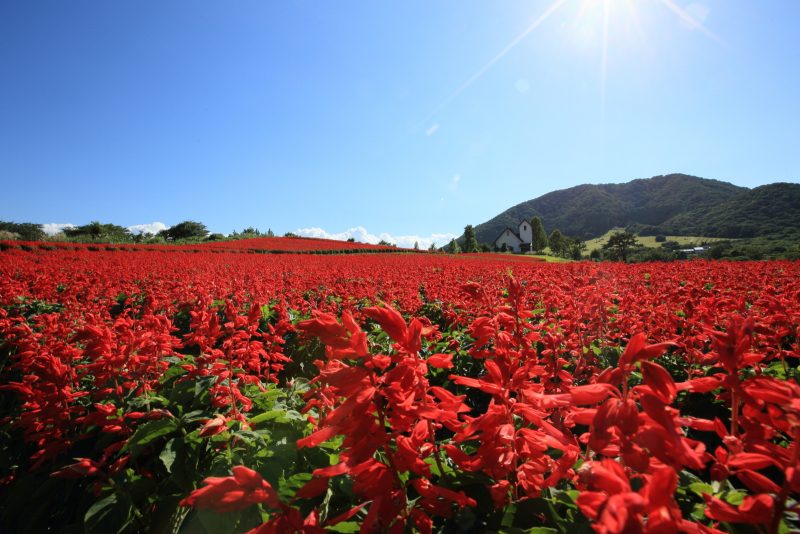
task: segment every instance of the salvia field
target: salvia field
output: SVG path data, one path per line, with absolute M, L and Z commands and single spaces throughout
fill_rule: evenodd
M 548 263 L 500 254 L 455 255 L 416 253 L 349 243 L 275 238 L 200 246 L 127 246 L 5 242 L 0 254 L 0 532 L 161 532 L 168 533 L 413 532 L 651 533 L 786 532 L 799 528 L 800 462 L 800 262 Z

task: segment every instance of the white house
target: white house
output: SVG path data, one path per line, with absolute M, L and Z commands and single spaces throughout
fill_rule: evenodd
M 530 250 L 532 239 L 532 228 L 529 221 L 525 220 L 520 222 L 516 231 L 507 226 L 495 240 L 495 245 L 498 249 L 502 249 L 504 244 L 507 250 L 518 252 L 525 250 Z

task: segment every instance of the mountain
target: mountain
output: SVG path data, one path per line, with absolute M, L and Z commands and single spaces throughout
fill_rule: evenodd
M 800 184 L 790 183 L 774 183 L 747 190 L 728 200 L 706 209 L 695 209 L 677 215 L 660 225 L 661 233 L 674 234 L 728 237 L 754 237 L 779 235 L 800 231 Z
M 581 185 L 552 192 L 512 207 L 486 222 L 475 226 L 478 241 L 491 244 L 506 227 L 516 228 L 521 220 L 539 216 L 548 233 L 556 228 L 566 235 L 586 239 L 597 237 L 616 227 L 624 227 L 643 235 L 667 234 L 672 235 L 699 235 L 712 237 L 746 237 L 768 235 L 788 229 L 800 231 L 800 184 L 780 183 L 749 189 L 721 181 L 680 174 L 670 174 L 618 184 Z

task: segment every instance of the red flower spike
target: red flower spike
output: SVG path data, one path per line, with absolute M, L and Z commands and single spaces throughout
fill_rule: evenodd
M 220 513 L 244 509 L 256 503 L 264 503 L 271 508 L 277 509 L 281 506 L 276 492 L 269 483 L 262 478 L 260 474 L 244 466 L 236 466 L 232 468 L 233 476 L 225 477 L 208 477 L 203 481 L 205 486 L 195 490 L 186 498 L 180 502 L 181 506 L 191 506 L 203 509 L 210 509 Z
M 631 338 L 623 354 L 620 358 L 619 363 L 619 367 L 635 363 L 642 360 L 649 360 L 661 355 L 665 351 L 670 348 L 677 347 L 677 343 L 667 342 L 650 345 L 646 345 L 647 336 L 643 333 L 638 333 Z
M 201 430 L 199 434 L 200 437 L 210 437 L 219 434 L 227 429 L 227 418 L 220 415 L 218 415 L 208 421 Z
M 401 344 L 406 342 L 407 334 L 407 326 L 401 314 L 396 310 L 389 306 L 384 307 L 371 307 L 362 309 L 362 313 L 366 316 L 376 321 L 389 336 L 394 341 Z
M 453 354 L 435 354 L 430 356 L 426 360 L 427 365 L 437 368 L 442 369 L 450 369 L 454 367 L 452 362 Z
M 704 495 L 707 506 L 705 512 L 706 516 L 717 521 L 735 523 L 760 524 L 769 524 L 773 514 L 774 500 L 772 496 L 765 494 L 760 494 L 753 496 L 746 496 L 738 507 L 710 495 Z
M 660 365 L 647 361 L 642 361 L 641 368 L 644 381 L 651 389 L 656 396 L 666 404 L 671 404 L 675 397 L 677 390 L 674 382 L 670 374 Z

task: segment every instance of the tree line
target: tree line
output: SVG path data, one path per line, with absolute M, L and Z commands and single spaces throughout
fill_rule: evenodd
M 275 235 L 271 229 L 264 232 L 251 226 L 239 231 L 234 230 L 229 236 L 219 233 L 211 233 L 203 222 L 187 220 L 155 233 L 134 233 L 127 228 L 116 224 L 93 221 L 85 225 L 66 227 L 54 236 L 48 236 L 40 224 L 0 221 L 0 240 L 44 241 L 48 240 L 82 242 L 127 243 L 150 243 L 211 241 L 227 239 L 243 239 L 259 237 L 274 237 Z

